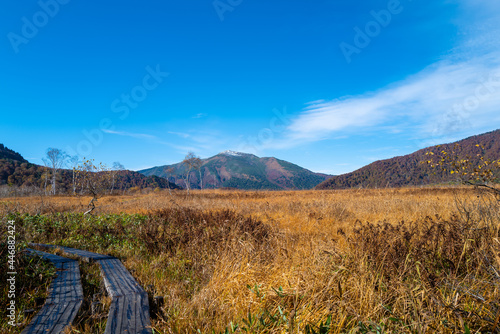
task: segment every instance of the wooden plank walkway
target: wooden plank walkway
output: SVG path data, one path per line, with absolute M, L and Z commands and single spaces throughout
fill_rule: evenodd
M 49 333 L 62 333 L 66 328 L 70 326 L 82 304 L 83 300 L 83 293 L 78 262 L 74 260 L 51 254 L 31 249 L 25 249 L 29 254 L 40 256 L 51 261 L 57 269 L 57 273 L 51 283 L 49 291 L 49 295 L 42 308 L 22 332 L 22 334 Z
M 107 292 L 112 298 L 108 319 L 105 331 L 106 334 L 125 333 L 143 334 L 147 333 L 152 334 L 149 310 L 148 294 L 145 291 L 130 274 L 123 265 L 120 260 L 114 257 L 72 248 L 40 244 L 30 244 L 34 246 L 49 248 L 59 248 L 66 254 L 77 255 L 87 261 L 96 261 L 100 266 L 101 272 Z
M 35 247 L 47 248 L 56 249 L 61 249 L 64 254 L 71 255 L 75 255 L 81 258 L 85 261 L 88 262 L 107 259 L 114 259 L 115 257 L 110 256 L 91 252 L 83 250 L 77 249 L 61 246 L 45 244 L 30 243 L 29 245 Z

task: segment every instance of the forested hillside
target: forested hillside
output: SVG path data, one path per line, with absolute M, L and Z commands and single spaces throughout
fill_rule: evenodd
M 2 144 L 0 144 L 0 159 L 12 160 L 24 162 L 27 162 L 20 154 L 6 147 Z
M 461 158 L 468 156 L 472 158 L 472 163 L 477 162 L 477 154 L 493 160 L 500 158 L 500 130 L 499 130 L 467 138 L 458 142 L 431 147 L 420 150 L 411 154 L 374 162 L 353 172 L 333 177 L 318 185 L 315 189 L 337 189 L 361 187 L 365 188 L 388 187 L 414 186 L 432 184 L 437 184 L 457 181 L 455 176 L 441 171 L 421 162 L 427 160 L 425 153 L 431 151 L 445 151 L 450 152 L 455 150 L 455 144 L 459 145 Z
M 43 190 L 50 186 L 50 180 L 52 176 L 52 172 L 50 168 L 30 163 L 18 153 L 11 150 L 0 144 L 0 186 L 5 185 L 24 187 L 34 187 Z M 114 171 L 115 175 L 114 190 L 126 190 L 133 187 L 144 188 L 168 188 L 169 183 L 166 179 L 155 176 L 145 176 L 137 172 L 125 170 Z M 73 170 L 67 169 L 62 169 L 56 173 L 57 193 L 73 193 Z M 169 184 L 172 189 L 179 188 L 177 185 Z

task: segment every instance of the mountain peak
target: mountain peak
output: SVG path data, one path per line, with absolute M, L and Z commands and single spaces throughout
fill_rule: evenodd
M 239 152 L 230 150 L 226 150 L 212 157 L 203 160 L 201 169 L 189 171 L 190 188 L 205 189 L 210 188 L 215 189 L 220 188 L 257 189 L 277 190 L 282 189 L 310 189 L 327 179 L 327 175 L 317 174 L 288 162 L 274 158 L 260 158 L 250 153 Z M 166 173 L 165 166 L 160 166 L 141 171 L 139 172 L 147 176 L 154 175 L 167 178 L 169 181 L 185 188 L 186 182 L 186 174 L 189 170 L 181 163 L 171 165 L 171 173 Z
M 249 154 L 246 153 L 238 152 L 230 150 L 225 150 L 227 151 L 224 151 L 218 154 L 224 155 L 235 156 L 244 156 Z

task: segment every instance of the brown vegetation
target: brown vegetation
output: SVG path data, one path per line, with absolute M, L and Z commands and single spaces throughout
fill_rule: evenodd
M 500 243 L 498 239 L 499 212 L 496 200 L 471 188 L 409 188 L 361 190 L 254 192 L 212 190 L 192 191 L 189 197 L 182 191 L 164 191 L 132 196 L 113 196 L 102 198 L 92 217 L 82 215 L 89 198 L 61 197 L 0 199 L 0 214 L 15 218 L 21 237 L 29 241 L 54 243 L 117 255 L 141 284 L 152 294 L 166 297 L 162 309 L 153 308 L 153 326 L 160 333 L 227 332 L 283 333 L 366 333 L 370 332 L 419 333 L 494 332 L 498 327 L 499 304 L 498 277 Z

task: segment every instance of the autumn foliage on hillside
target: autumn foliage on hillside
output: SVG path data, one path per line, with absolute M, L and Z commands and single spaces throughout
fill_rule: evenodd
M 6 147 L 2 144 L 0 144 L 0 159 L 17 160 L 15 161 L 27 162 L 20 154 Z
M 455 143 L 441 145 L 423 149 L 408 155 L 396 157 L 391 159 L 377 161 L 353 172 L 333 177 L 318 185 L 316 189 L 372 188 L 415 186 L 434 184 L 452 183 L 456 181 L 456 176 L 442 170 L 438 170 L 427 164 L 423 164 L 420 162 L 428 160 L 427 152 L 432 151 L 440 152 L 441 151 L 452 152 L 455 148 L 455 144 L 460 145 L 460 151 L 456 158 L 459 160 L 469 157 L 471 165 L 477 165 L 479 161 L 477 145 L 481 146 L 483 149 L 481 153 L 484 159 L 488 159 L 495 160 L 500 158 L 500 130 L 496 130 L 485 134 L 468 138 Z
M 0 159 L 0 186 L 7 185 L 22 187 L 35 187 L 43 190 L 46 177 L 50 177 L 50 170 L 44 167 L 26 162 L 3 160 Z M 167 189 L 169 184 L 167 180 L 156 176 L 151 176 L 147 177 L 136 172 L 125 170 L 116 172 L 116 191 L 125 190 L 135 187 L 143 189 L 146 188 L 156 188 Z M 72 170 L 62 170 L 57 174 L 56 179 L 58 186 L 58 193 L 72 193 Z M 170 184 L 171 189 L 180 187 Z
M 47 167 L 30 163 L 26 160 L 18 153 L 11 150 L 0 144 L 0 186 L 5 186 L 22 187 L 28 189 L 32 192 L 36 189 L 44 192 L 45 188 L 50 186 L 50 180 L 52 176 L 52 170 Z M 155 176 L 151 176 L 147 177 L 139 173 L 126 170 L 113 171 L 115 174 L 114 188 L 117 192 L 136 187 L 140 189 L 149 188 L 168 188 L 169 182 L 162 178 Z M 73 170 L 69 169 L 63 169 L 56 172 L 57 194 L 73 193 Z M 170 183 L 170 188 L 175 189 L 180 187 Z

